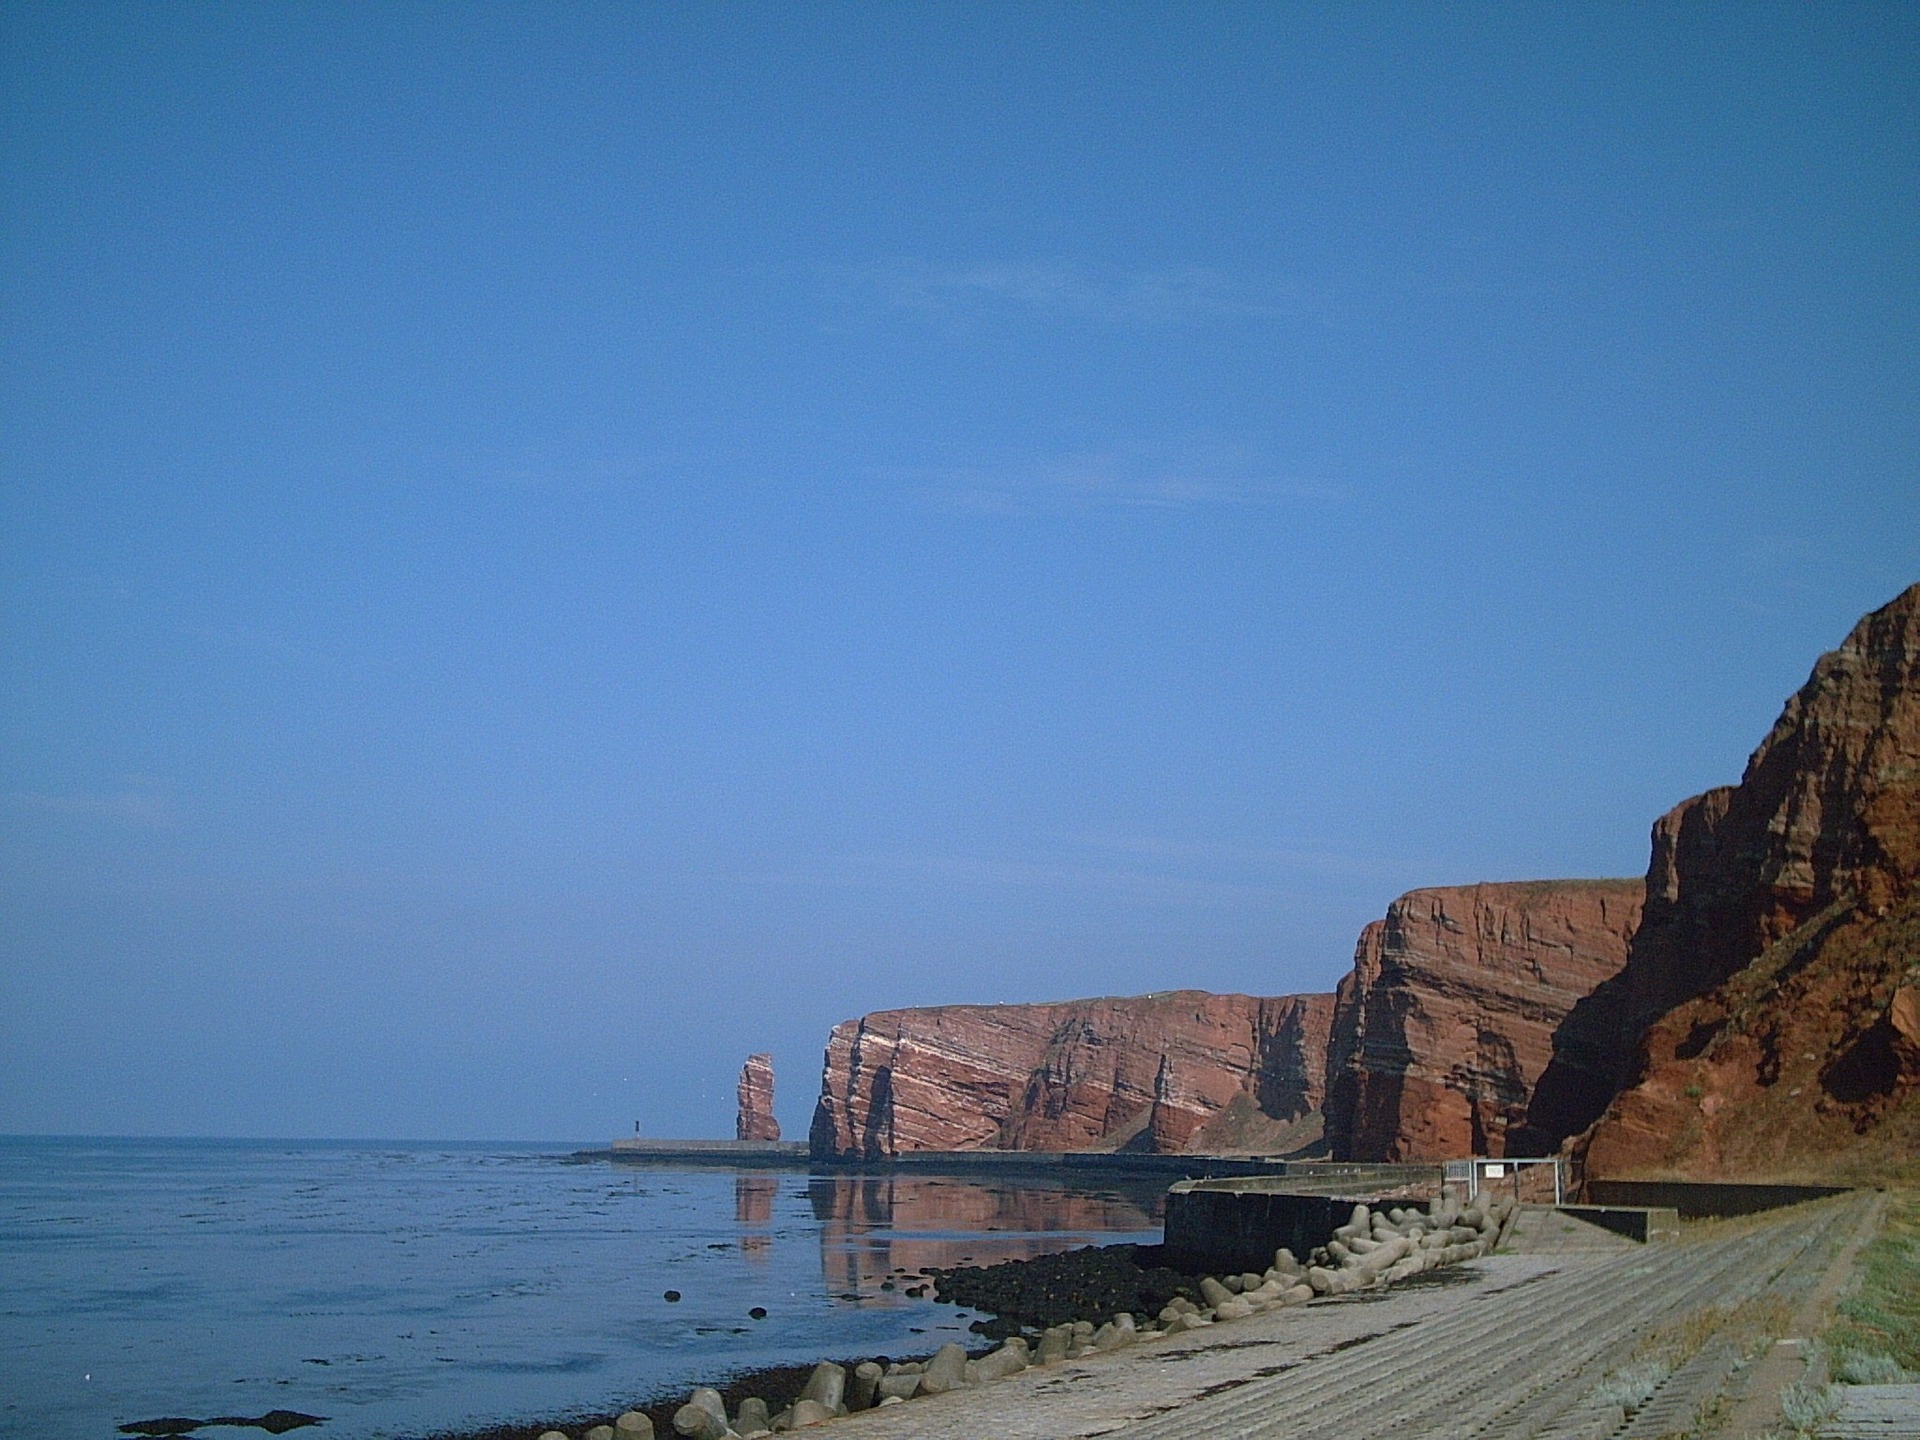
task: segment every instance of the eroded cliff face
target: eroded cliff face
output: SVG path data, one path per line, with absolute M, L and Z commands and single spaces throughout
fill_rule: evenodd
M 1641 910 L 1643 887 L 1638 880 L 1570 880 L 1490 884 L 1417 890 L 1403 896 L 1360 934 L 1353 970 L 1341 981 L 1333 1015 L 1326 1106 L 1327 1136 L 1335 1159 L 1394 1161 L 1509 1154 L 1508 1131 L 1524 1118 L 1536 1083 L 1553 1055 L 1553 1036 L 1579 1000 L 1621 969 Z
M 1646 915 L 1621 975 L 1593 997 L 1586 1029 L 1599 1038 L 1541 1086 L 1540 1131 L 1567 1133 L 1599 1117 L 1574 1148 L 1590 1174 L 1796 1175 L 1859 1167 L 1864 1174 L 1920 1155 L 1920 1044 L 1913 1036 L 1920 987 L 1920 585 L 1861 621 L 1839 649 L 1823 657 L 1750 760 L 1741 783 L 1685 801 L 1655 826 Z
M 774 1079 L 771 1054 L 756 1053 L 749 1056 L 742 1069 L 737 1086 L 736 1138 L 743 1141 L 771 1142 L 780 1140 L 780 1127 L 773 1113 Z
M 994 1148 L 1057 1151 L 1132 1149 L 1163 1152 L 1295 1149 L 1317 1138 L 1331 996 L 1259 997 L 1180 991 L 1144 996 L 1023 1005 L 963 1005 L 880 1011 L 836 1026 L 829 1041 L 810 1139 L 821 1158 L 880 1158 L 908 1152 Z

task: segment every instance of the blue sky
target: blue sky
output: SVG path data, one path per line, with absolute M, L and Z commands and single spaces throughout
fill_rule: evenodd
M 1332 987 L 1363 923 L 1417 884 L 1641 872 L 1654 816 L 1739 768 L 1818 654 L 1920 573 L 1920 16 L 1911 6 L 13 5 L 0 28 L 0 1131 L 555 1138 L 726 1132 L 740 1059 L 775 1052 L 783 1124 L 803 1135 L 828 1027 L 873 1007 L 1200 988 L 1276 993 Z

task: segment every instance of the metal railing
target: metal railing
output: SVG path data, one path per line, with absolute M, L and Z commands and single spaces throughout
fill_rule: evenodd
M 1551 1167 L 1553 1190 L 1553 1203 L 1556 1208 L 1564 1204 L 1564 1185 L 1563 1162 L 1559 1156 L 1536 1158 L 1475 1158 L 1446 1162 L 1446 1179 L 1453 1183 L 1466 1182 L 1469 1200 L 1477 1197 L 1490 1181 L 1511 1180 L 1515 1199 L 1521 1198 L 1521 1175 L 1524 1168 Z

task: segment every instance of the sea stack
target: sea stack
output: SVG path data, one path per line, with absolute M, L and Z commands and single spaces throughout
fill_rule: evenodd
M 748 1057 L 740 1073 L 737 1094 L 736 1138 L 743 1141 L 775 1142 L 781 1138 L 781 1130 L 773 1111 L 774 1079 L 771 1054 L 755 1053 Z

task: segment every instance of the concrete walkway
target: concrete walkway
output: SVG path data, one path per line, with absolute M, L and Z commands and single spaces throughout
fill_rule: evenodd
M 1860 1251 L 1878 1231 L 1885 1208 L 1884 1196 L 1874 1195 L 1861 1208 L 1851 1232 L 1818 1279 L 1806 1288 L 1793 1314 L 1788 1335 L 1777 1340 L 1746 1375 L 1735 1396 L 1721 1433 L 1736 1440 L 1764 1435 L 1776 1425 L 1781 1413 L 1781 1396 L 1788 1386 L 1808 1380 L 1812 1338 L 1823 1326 L 1850 1274 Z
M 1920 1440 L 1920 1384 L 1846 1387 L 1837 1415 L 1821 1431 L 1822 1440 Z
M 852 1416 L 823 1431 L 861 1440 L 1062 1440 L 1117 1434 L 1128 1440 L 1199 1440 L 1215 1436 L 1270 1440 L 1602 1440 L 1683 1429 L 1718 1396 L 1740 1357 L 1709 1345 L 1667 1380 L 1630 1421 L 1599 1389 L 1609 1369 L 1629 1358 L 1638 1337 L 1708 1305 L 1731 1306 L 1775 1286 L 1798 1298 L 1824 1275 L 1862 1217 L 1860 1201 L 1801 1207 L 1769 1223 L 1748 1224 L 1666 1244 L 1497 1255 L 1384 1292 L 1340 1297 L 1176 1336 L 1146 1340 L 1127 1350 L 1029 1372 L 989 1386 Z

